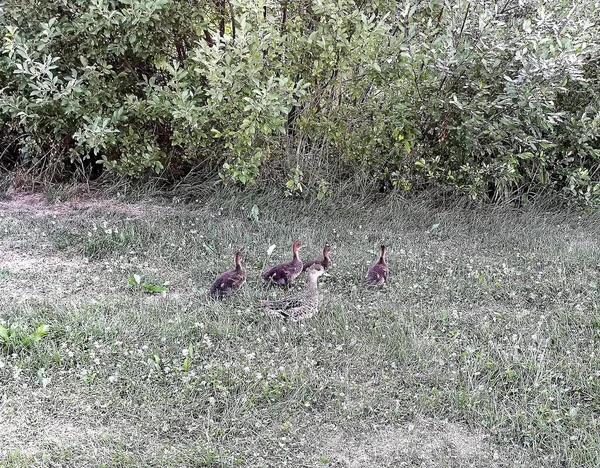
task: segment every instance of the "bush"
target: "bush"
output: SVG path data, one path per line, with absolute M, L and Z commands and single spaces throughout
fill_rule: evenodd
M 554 192 L 573 202 L 595 205 L 599 202 L 598 173 L 600 106 L 600 30 L 598 5 L 591 0 L 544 2 L 425 1 L 409 2 L 337 0 L 267 1 L 264 7 L 245 1 L 182 2 L 175 0 L 48 0 L 41 5 L 31 0 L 4 2 L 0 18 L 4 31 L 4 49 L 0 60 L 2 164 L 23 164 L 58 172 L 88 169 L 97 162 L 109 171 L 135 177 L 167 171 L 171 178 L 181 177 L 191 166 L 219 172 L 222 181 L 250 185 L 275 175 L 288 194 L 306 193 L 306 186 L 317 194 L 329 193 L 330 183 L 359 175 L 377 180 L 382 189 L 418 190 L 429 185 L 444 186 L 473 197 L 524 202 L 541 193 Z

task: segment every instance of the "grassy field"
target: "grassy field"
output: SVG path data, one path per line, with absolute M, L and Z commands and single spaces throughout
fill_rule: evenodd
M 315 205 L 266 197 L 217 194 L 192 205 L 148 203 L 128 204 L 104 200 L 46 204 L 44 197 L 19 195 L 0 202 L 0 320 L 10 337 L 0 339 L 0 466 L 97 466 L 396 467 L 600 466 L 600 317 L 598 301 L 600 223 L 598 217 L 561 212 L 441 209 L 391 198 L 376 203 L 351 201 Z M 294 326 L 258 308 L 259 299 L 288 293 L 265 288 L 260 283 L 261 266 L 290 258 L 290 243 L 297 238 L 307 245 L 301 252 L 303 260 L 317 257 L 326 241 L 332 245 L 333 276 L 321 280 L 322 301 L 318 316 Z M 205 292 L 217 274 L 232 267 L 234 251 L 240 247 L 244 252 L 249 281 L 239 295 L 219 303 L 208 299 Z M 361 282 L 381 243 L 389 245 L 390 281 L 382 291 L 365 291 Z M 126 284 L 134 273 L 142 282 L 169 286 L 167 296 L 143 294 Z M 269 258 L 267 248 L 277 245 Z

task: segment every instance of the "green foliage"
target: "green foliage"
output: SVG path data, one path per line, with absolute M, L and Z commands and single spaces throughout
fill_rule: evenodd
M 30 333 L 23 327 L 15 324 L 6 326 L 0 324 L 0 351 L 3 351 L 8 354 L 9 353 L 17 352 L 30 347 L 37 343 L 45 336 L 49 333 L 50 329 L 49 325 L 43 324 L 39 326 L 36 330 Z
M 538 194 L 551 191 L 575 203 L 596 206 L 600 199 L 598 184 L 600 145 L 600 26 L 593 20 L 600 12 L 594 0 L 526 3 L 440 0 L 412 2 L 329 0 L 298 2 L 220 2 L 196 3 L 170 0 L 93 0 L 35 2 L 8 0 L 0 14 L 4 40 L 0 64 L 0 139 L 6 147 L 0 158 L 41 168 L 84 167 L 97 161 L 107 170 L 135 178 L 167 170 L 176 178 L 182 169 L 198 165 L 219 173 L 221 182 L 252 185 L 275 174 L 287 195 L 313 192 L 319 200 L 328 195 L 333 181 L 361 174 L 377 181 L 383 189 L 417 190 L 428 185 L 444 186 L 478 199 L 525 201 Z
M 128 286 L 144 292 L 152 294 L 157 293 L 166 293 L 168 290 L 167 286 L 157 285 L 147 282 L 142 282 L 141 275 L 135 274 L 128 278 L 127 282 Z
M 285 184 L 285 195 L 288 196 L 301 195 L 303 191 L 303 186 L 302 184 L 303 172 L 297 165 L 291 173 L 288 180 Z
M 318 185 L 316 197 L 318 201 L 321 201 L 327 197 L 331 195 L 332 191 L 331 190 L 330 185 L 327 181 L 323 180 L 321 180 Z

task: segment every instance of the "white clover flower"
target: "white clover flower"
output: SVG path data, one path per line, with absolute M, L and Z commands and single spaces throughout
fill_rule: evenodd
M 44 377 L 41 382 L 42 386 L 44 389 L 49 385 L 51 381 L 51 377 Z

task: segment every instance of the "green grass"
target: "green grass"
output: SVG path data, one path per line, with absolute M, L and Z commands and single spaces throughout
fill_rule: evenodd
M 28 346 L 0 346 L 0 420 L 7 422 L 0 430 L 0 462 L 8 466 L 288 466 L 512 466 L 600 466 L 600 426 L 598 272 L 600 262 L 598 217 L 557 212 L 442 209 L 392 198 L 373 203 L 350 201 L 317 205 L 268 197 L 219 194 L 194 206 L 158 207 L 133 214 L 117 210 L 75 211 L 57 218 L 14 214 L 0 217 L 0 254 L 12 253 L 0 261 L 0 323 L 32 332 L 41 324 L 50 325 L 50 333 Z M 323 297 L 318 316 L 293 327 L 257 307 L 259 300 L 275 293 L 260 284 L 260 267 L 290 258 L 290 243 L 298 237 L 307 245 L 301 252 L 304 260 L 318 256 L 325 242 L 332 244 L 333 276 L 320 282 Z M 232 267 L 234 252 L 241 247 L 250 279 L 240 294 L 221 302 L 209 301 L 204 293 L 218 273 Z M 361 282 L 381 243 L 390 245 L 391 282 L 381 291 L 365 291 Z M 152 284 L 169 284 L 166 298 L 128 289 L 127 279 L 136 273 Z M 253 204 L 259 208 L 258 220 L 250 214 Z M 269 259 L 266 251 L 271 244 L 278 245 Z

